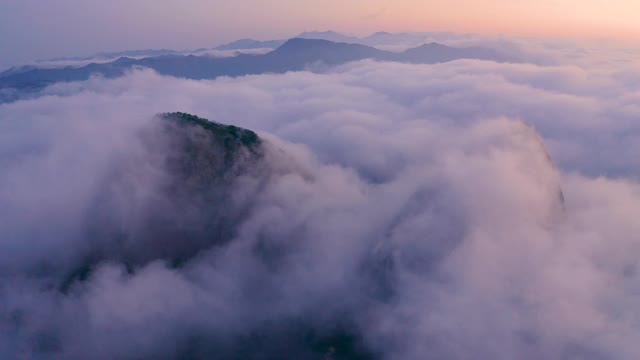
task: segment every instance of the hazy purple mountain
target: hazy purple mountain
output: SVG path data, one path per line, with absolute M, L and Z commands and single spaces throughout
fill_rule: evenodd
M 286 40 L 274 40 L 262 41 L 251 39 L 241 39 L 232 42 L 215 47 L 214 50 L 219 50 L 224 51 L 231 50 L 254 49 L 269 48 L 274 49 L 280 46 L 286 42 Z
M 262 55 L 240 54 L 234 57 L 218 58 L 208 56 L 180 55 L 165 55 L 138 59 L 123 57 L 109 63 L 94 63 L 78 68 L 70 67 L 50 69 L 32 69 L 0 77 L 0 89 L 13 89 L 28 93 L 36 92 L 44 87 L 59 82 L 79 81 L 86 80 L 92 75 L 96 74 L 109 78 L 120 77 L 135 66 L 150 68 L 163 75 L 195 79 L 213 79 L 220 76 L 240 76 L 252 74 L 275 73 L 305 70 L 309 65 L 320 64 L 327 66 L 334 66 L 353 61 L 369 59 L 381 61 L 389 61 L 426 64 L 450 61 L 458 59 L 478 59 L 503 62 L 513 60 L 491 49 L 478 47 L 456 48 L 434 43 L 424 45 L 401 52 L 386 51 L 359 44 L 339 43 L 323 40 L 295 38 L 288 41 L 273 51 Z M 0 99 L 0 103 L 17 99 L 14 91 Z
M 333 31 L 322 31 L 324 32 L 316 31 L 312 31 L 308 32 L 304 32 L 296 36 L 296 38 L 309 39 L 326 40 L 334 42 L 357 43 L 362 43 L 362 39 L 352 36 L 347 35 Z

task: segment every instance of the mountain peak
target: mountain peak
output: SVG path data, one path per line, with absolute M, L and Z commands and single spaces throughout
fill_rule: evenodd
M 309 62 L 318 61 L 322 61 L 328 64 L 340 64 L 348 61 L 361 60 L 367 58 L 374 58 L 380 55 L 381 51 L 372 47 L 359 44 L 341 42 L 337 42 L 321 39 L 292 38 L 275 50 L 271 55 L 281 55 L 289 57 L 294 56 L 298 58 L 304 58 L 309 60 Z
M 262 142 L 255 132 L 232 125 L 227 125 L 208 120 L 188 113 L 178 112 L 174 112 L 172 113 L 165 113 L 161 115 L 162 118 L 174 121 L 178 125 L 183 126 L 187 125 L 191 126 L 195 126 L 207 131 L 215 136 L 227 146 L 231 141 L 251 149 Z
M 283 45 L 281 45 L 278 49 L 294 47 L 306 46 L 319 45 L 327 45 L 334 44 L 336 43 L 328 40 L 320 39 L 311 39 L 298 37 L 287 40 Z
M 214 49 L 223 51 L 228 50 L 256 49 L 261 48 L 277 48 L 285 42 L 284 40 L 273 40 L 263 41 L 247 38 L 243 38 L 245 39 L 241 39 L 215 47 Z
M 335 42 L 354 43 L 362 43 L 362 40 L 360 38 L 348 35 L 343 34 L 333 31 L 325 31 L 321 32 L 317 31 L 313 31 L 309 32 L 304 32 L 296 36 L 297 38 L 316 39 L 320 39 L 327 40 Z

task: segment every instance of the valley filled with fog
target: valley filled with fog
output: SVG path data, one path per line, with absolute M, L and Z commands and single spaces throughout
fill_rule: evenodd
M 0 359 L 65 359 L 638 359 L 640 355 L 640 221 L 640 55 L 637 50 L 605 44 L 433 33 L 420 35 L 379 33 L 363 39 L 332 33 L 310 33 L 292 40 L 254 41 L 184 53 L 118 53 L 101 62 L 78 58 L 5 72 L 0 82 Z

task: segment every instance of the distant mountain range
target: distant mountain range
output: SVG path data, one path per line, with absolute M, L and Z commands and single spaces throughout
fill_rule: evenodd
M 69 57 L 57 58 L 49 60 L 50 62 L 63 61 L 70 61 L 89 60 L 99 58 L 107 58 L 130 57 L 147 57 L 154 56 L 171 55 L 175 55 L 183 53 L 182 51 L 173 50 L 167 49 L 145 49 L 143 50 L 132 50 L 116 52 L 102 52 L 95 54 L 91 56 L 83 57 Z
M 276 40 L 262 41 L 251 39 L 239 39 L 241 40 L 234 41 L 230 43 L 218 46 L 212 49 L 221 51 L 234 50 L 254 49 L 265 48 L 270 49 L 274 49 L 284 44 L 287 40 Z
M 408 44 L 415 44 L 424 43 L 426 38 L 444 38 L 452 36 L 452 33 L 445 32 L 417 33 L 399 33 L 377 32 L 371 35 L 364 37 L 358 37 L 347 35 L 333 31 L 311 31 L 309 32 L 304 32 L 294 37 L 295 38 L 323 40 L 346 43 L 359 44 L 371 46 L 379 46 L 397 44 L 395 45 Z M 262 41 L 251 39 L 243 39 L 215 47 L 214 50 L 237 50 L 261 48 L 269 48 L 274 49 L 284 44 L 287 40 L 278 40 Z
M 33 68 L 14 73 L 3 73 L 0 77 L 0 103 L 16 100 L 24 95 L 24 91 L 32 93 L 54 83 L 86 80 L 93 75 L 99 75 L 110 78 L 122 76 L 134 67 L 147 67 L 163 75 L 194 79 L 213 79 L 220 76 L 240 76 L 253 74 L 276 73 L 305 70 L 311 65 L 335 66 L 349 62 L 367 59 L 408 63 L 426 64 L 450 61 L 458 59 L 478 59 L 502 62 L 514 60 L 492 49 L 479 47 L 456 48 L 434 43 L 427 44 L 401 52 L 384 51 L 376 48 L 359 44 L 339 43 L 326 40 L 295 38 L 289 40 L 271 52 L 261 55 L 240 54 L 233 57 L 220 58 L 208 56 L 180 55 L 168 55 L 154 56 L 138 59 L 123 57 L 111 62 L 95 63 L 80 67 L 48 68 Z M 246 46 L 259 44 L 242 40 Z
M 204 48 L 185 50 L 156 49 L 131 50 L 112 52 L 102 52 L 87 56 L 81 56 L 61 57 L 35 61 L 30 64 L 18 65 L 0 73 L 0 77 L 12 72 L 22 72 L 26 69 L 33 67 L 65 67 L 70 62 L 77 62 L 116 59 L 120 57 L 134 57 L 138 58 L 168 55 L 195 55 L 214 50 L 221 51 L 264 49 L 276 49 L 287 41 L 286 39 L 264 41 L 246 38 L 208 48 Z M 452 37 L 459 38 L 466 35 L 447 32 L 430 32 L 400 33 L 378 32 L 365 37 L 358 37 L 344 34 L 333 31 L 309 31 L 298 34 L 292 38 L 315 39 L 366 45 L 371 46 L 404 45 L 415 46 L 422 43 L 434 41 L 441 42 Z

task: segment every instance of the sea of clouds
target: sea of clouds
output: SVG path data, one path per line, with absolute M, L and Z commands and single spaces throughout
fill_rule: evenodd
M 537 64 L 504 64 L 469 59 L 428 66 L 362 61 L 327 70 L 198 81 L 164 77 L 144 68 L 117 79 L 93 78 L 84 82 L 52 85 L 39 98 L 0 105 L 0 353 L 2 359 L 175 359 L 191 346 L 198 349 L 191 358 L 226 358 L 227 344 L 266 328 L 287 335 L 290 324 L 303 321 L 320 332 L 342 325 L 355 335 L 361 348 L 381 359 L 634 359 L 640 358 L 640 221 L 640 64 L 632 51 L 601 48 L 547 48 L 537 52 Z M 182 267 L 172 267 L 160 258 L 131 269 L 116 261 L 102 263 L 84 280 L 63 293 L 56 286 L 96 244 L 81 231 L 94 220 L 87 213 L 105 194 L 120 194 L 123 200 L 109 205 L 132 228 L 153 197 L 154 185 L 166 176 L 149 149 L 141 145 L 138 132 L 155 126 L 154 114 L 182 110 L 215 121 L 253 129 L 264 139 L 270 173 L 257 180 L 248 175 L 233 190 L 231 204 L 210 204 L 218 208 L 250 203 L 226 244 L 206 249 Z M 135 161 L 136 168 L 125 168 L 126 192 L 118 193 L 104 179 L 128 161 Z M 264 358 L 275 357 L 297 344 L 267 346 Z M 267 260 L 256 248 L 272 251 Z

